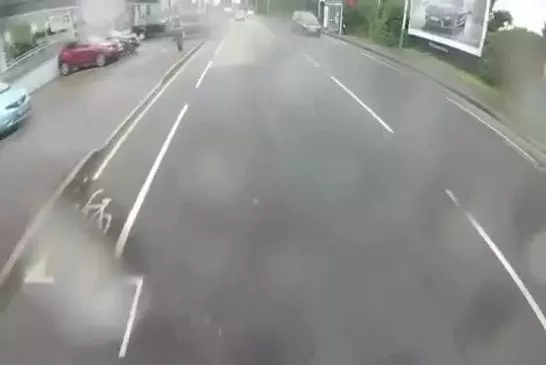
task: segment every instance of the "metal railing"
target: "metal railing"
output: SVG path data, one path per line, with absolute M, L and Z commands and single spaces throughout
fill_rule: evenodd
M 8 63 L 7 68 L 4 72 L 0 73 L 0 79 L 5 82 L 12 82 L 18 78 L 31 71 L 43 63 L 52 58 L 58 53 L 62 43 L 59 39 L 56 39 L 41 45 L 29 51 L 12 61 Z

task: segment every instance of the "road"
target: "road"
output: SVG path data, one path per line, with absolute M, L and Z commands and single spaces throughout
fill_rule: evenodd
M 57 283 L 25 286 L 5 315 L 0 348 L 2 363 L 15 360 L 29 364 L 79 363 L 176 364 L 406 364 L 542 364 L 546 355 L 544 272 L 541 232 L 545 216 L 545 179 L 523 153 L 485 125 L 489 118 L 430 81 L 357 48 L 326 37 L 316 39 L 292 35 L 284 22 L 254 17 L 242 22 L 232 22 L 221 38 L 209 40 L 173 80 L 96 175 L 93 187 L 112 199 L 114 219 L 120 223 L 112 243 L 133 275 L 114 306 L 99 307 L 95 325 L 81 319 L 68 327 L 61 316 L 50 318 L 42 298 L 61 292 Z M 101 295 L 80 304 L 102 303 Z M 74 330 L 82 337 L 66 335 Z
M 0 246 L 0 265 L 3 266 L 28 223 L 78 161 L 86 155 L 90 149 L 99 147 L 121 122 L 158 82 L 162 75 L 179 59 L 180 55 L 170 40 L 159 40 L 143 44 L 138 54 L 124 59 L 103 69 L 90 69 L 54 81 L 45 87 L 32 94 L 32 115 L 21 130 L 0 141 L 0 176 L 3 182 L 0 194 L 0 235 L 2 239 Z M 187 43 L 188 49 L 195 45 L 195 40 Z

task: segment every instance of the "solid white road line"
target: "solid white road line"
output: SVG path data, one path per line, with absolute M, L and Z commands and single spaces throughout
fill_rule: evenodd
M 403 71 L 392 65 L 384 61 L 365 52 L 360 52 L 361 55 L 376 62 L 393 70 L 394 70 L 403 75 L 407 75 Z
M 47 275 L 47 265 L 48 259 L 47 254 L 44 254 L 32 267 L 30 270 L 27 270 L 24 280 L 24 284 L 54 284 L 54 277 Z
M 116 257 L 121 257 L 127 241 L 130 232 L 135 222 L 137 216 L 146 197 L 157 172 L 173 138 L 188 108 L 188 104 L 186 104 L 180 112 L 177 118 L 165 140 L 152 166 L 144 183 L 141 188 L 137 197 L 129 213 L 116 243 L 115 250 Z
M 453 104 L 468 114 L 473 117 L 489 129 L 496 133 L 499 136 L 511 147 L 523 157 L 536 166 L 538 165 L 538 162 L 530 155 L 520 147 L 504 134 L 493 126 L 482 119 L 474 113 L 460 103 L 448 97 L 446 99 Z
M 212 61 L 209 61 L 206 67 L 199 78 L 195 86 L 196 89 L 199 88 L 206 74 L 210 68 L 212 64 Z
M 391 133 L 394 133 L 394 130 L 385 122 L 370 108 L 358 98 L 355 94 L 336 78 L 334 76 L 330 76 L 331 79 L 348 94 L 358 103 L 374 117 L 385 129 Z
M 460 207 L 460 205 L 457 198 L 455 196 L 451 190 L 446 189 L 445 191 L 449 198 L 453 201 L 456 206 Z
M 303 55 L 306 60 L 314 66 L 318 68 L 320 68 L 320 64 L 311 57 L 309 55 L 305 54 Z
M 142 292 L 143 282 L 143 277 L 138 277 L 140 278 L 136 278 L 135 283 L 136 286 L 135 293 L 131 307 L 125 331 L 121 345 L 119 350 L 118 357 L 121 358 L 125 357 L 132 332 L 133 327 L 137 312 L 139 300 Z
M 510 276 L 528 303 L 546 333 L 546 318 L 544 314 L 536 301 L 520 277 L 507 259 L 485 230 L 469 211 L 462 210 L 471 224 L 478 234 L 487 245 L 497 258 L 506 271 Z M 445 190 L 446 193 L 455 204 L 460 207 L 457 199 L 453 193 L 449 190 Z
M 134 129 L 144 116 L 157 101 L 161 96 L 167 89 L 177 78 L 185 69 L 191 62 L 194 58 L 194 53 L 185 63 L 174 75 L 157 93 L 144 109 L 134 120 L 127 130 L 125 132 L 119 139 L 114 146 L 106 156 L 99 167 L 96 171 L 92 178 L 93 180 L 97 180 L 101 175 L 104 171 L 109 163 L 115 155 L 121 146 Z M 155 90 L 155 87 L 151 92 L 152 94 Z M 134 113 L 132 111 L 129 116 Z

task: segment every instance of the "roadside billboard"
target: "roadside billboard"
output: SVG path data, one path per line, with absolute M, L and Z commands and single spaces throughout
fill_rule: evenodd
M 409 28 L 408 33 L 411 35 L 422 38 L 451 47 L 476 56 L 481 56 L 487 29 L 487 25 L 489 14 L 490 0 L 411 0 Z

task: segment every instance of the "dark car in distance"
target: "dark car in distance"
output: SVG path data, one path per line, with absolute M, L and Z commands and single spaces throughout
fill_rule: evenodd
M 209 25 L 206 16 L 196 13 L 175 14 L 171 13 L 159 18 L 149 18 L 142 20 L 131 28 L 131 32 L 135 33 L 139 39 L 143 39 L 161 36 L 172 36 L 177 32 L 181 30 L 183 31 L 185 37 L 202 36 L 207 36 L 209 33 Z
M 425 22 L 424 29 L 429 30 L 435 30 L 450 33 L 448 34 L 453 34 L 464 29 L 466 25 L 467 17 L 471 13 L 463 8 L 462 4 L 457 5 L 455 0 L 436 0 L 436 1 L 427 5 L 425 12 Z
M 305 11 L 294 11 L 292 19 L 292 31 L 296 33 L 318 37 L 322 36 L 321 35 L 321 28 L 320 24 L 315 15 L 309 12 Z
M 139 20 L 136 24 L 131 27 L 131 32 L 137 35 L 141 39 L 146 39 L 158 36 L 164 35 L 168 29 L 169 15 L 167 14 L 163 14 L 161 15 L 151 16 L 147 16 Z
M 125 55 L 135 53 L 139 47 L 141 42 L 137 35 L 128 30 L 122 31 L 114 30 L 110 32 L 110 36 L 106 38 L 108 40 L 117 41 L 121 44 L 122 48 L 122 53 Z

